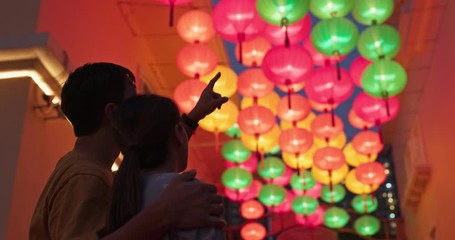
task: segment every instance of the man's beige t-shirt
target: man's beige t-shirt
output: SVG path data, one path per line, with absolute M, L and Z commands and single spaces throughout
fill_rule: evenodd
M 104 227 L 106 220 L 106 215 L 109 202 L 113 176 L 110 171 L 96 164 L 96 161 L 90 161 L 90 157 L 77 151 L 73 151 L 68 153 L 58 162 L 45 187 L 39 199 L 32 218 L 29 235 L 29 238 L 33 240 L 37 239 L 41 240 L 48 239 L 97 239 L 96 232 Z

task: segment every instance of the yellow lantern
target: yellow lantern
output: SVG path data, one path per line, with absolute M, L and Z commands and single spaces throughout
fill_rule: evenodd
M 277 113 L 277 105 L 280 99 L 279 95 L 275 92 L 271 92 L 265 96 L 257 99 L 257 104 L 261 106 L 265 107 L 269 109 L 276 115 Z M 253 98 L 248 97 L 244 97 L 241 102 L 241 109 L 244 109 L 254 104 Z
M 347 189 L 351 192 L 355 194 L 369 194 L 377 190 L 379 186 L 380 185 L 370 185 L 364 184 L 357 180 L 355 176 L 355 168 L 348 173 L 345 183 Z
M 259 136 L 257 139 L 254 135 L 250 135 L 242 133 L 241 138 L 242 141 L 247 148 L 253 151 L 256 151 L 256 147 L 258 147 L 258 150 L 262 153 L 267 152 L 274 148 L 274 147 L 278 145 L 278 140 L 281 133 L 280 129 L 276 124 L 270 131 L 264 134 Z
M 360 165 L 361 164 L 373 161 L 376 159 L 377 155 L 372 155 L 370 158 L 366 155 L 364 155 L 359 153 L 353 148 L 352 143 L 348 143 L 350 144 L 347 144 L 343 151 L 345 155 L 346 162 L 351 166 L 356 167 Z
M 311 125 L 312 121 L 316 118 L 316 116 L 313 112 L 309 112 L 311 113 L 304 119 L 298 122 L 297 123 L 297 127 L 305 129 L 311 131 Z M 287 121 L 281 120 L 281 129 L 284 130 L 288 129 L 292 127 L 293 127 L 292 123 Z
M 222 109 L 217 109 L 209 115 L 200 121 L 199 122 L 199 126 L 206 131 L 213 132 L 217 133 L 226 131 L 230 128 L 236 123 L 238 114 L 238 109 L 236 105 L 232 101 L 228 101 L 220 108 Z
M 214 76 L 219 72 L 221 73 L 221 76 L 217 81 L 214 86 L 214 91 L 222 95 L 222 96 L 231 97 L 237 90 L 237 81 L 238 77 L 236 73 L 229 67 L 221 65 L 219 65 L 210 73 L 200 78 L 200 80 L 208 84 L 213 77 Z
M 329 171 L 322 170 L 313 165 L 311 172 L 314 179 L 319 182 L 323 184 L 329 185 L 330 183 Z M 341 168 L 332 171 L 332 177 L 331 181 L 333 185 L 339 183 L 344 180 L 349 171 L 349 168 L 347 164 L 344 164 Z
M 342 132 L 332 139 L 330 139 L 328 143 L 327 143 L 325 139 L 323 139 L 315 137 L 314 140 L 314 144 L 319 148 L 325 147 L 328 146 L 337 148 L 341 149 L 345 146 L 347 139 L 345 134 L 343 133 L 345 132 Z
M 313 145 L 310 149 L 303 153 L 297 154 L 298 155 L 285 152 L 282 152 L 282 158 L 286 165 L 294 169 L 302 168 L 307 169 L 311 168 L 313 164 L 313 155 L 317 148 Z

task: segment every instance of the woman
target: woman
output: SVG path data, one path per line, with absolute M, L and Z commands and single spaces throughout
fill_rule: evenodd
M 116 136 L 124 152 L 124 159 L 115 177 L 111 205 L 106 228 L 107 233 L 113 232 L 123 225 L 143 208 L 156 199 L 172 178 L 187 167 L 188 147 L 188 136 L 179 121 L 180 117 L 177 106 L 171 99 L 156 95 L 142 95 L 130 98 L 120 105 L 114 112 L 112 116 L 112 122 Z M 220 229 L 207 228 L 184 231 L 170 231 L 164 239 L 224 239 L 224 232 Z

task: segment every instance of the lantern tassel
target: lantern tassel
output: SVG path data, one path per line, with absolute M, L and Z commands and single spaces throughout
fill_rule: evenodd
M 288 28 L 287 24 L 283 27 L 285 27 L 285 46 L 287 49 L 290 45 L 290 42 L 288 32 Z
M 176 0 L 171 0 L 169 1 L 170 5 L 170 9 L 169 22 L 169 26 L 171 27 L 173 26 L 174 12 L 174 5 L 175 7 L 174 1 Z
M 341 79 L 341 72 L 340 65 L 340 61 L 338 58 L 336 62 L 337 76 L 337 80 L 340 81 Z
M 367 197 L 366 195 L 362 195 L 363 202 L 364 208 L 364 213 L 366 214 L 368 212 Z
M 291 90 L 288 90 L 288 108 L 291 109 L 291 92 L 292 94 Z
M 296 156 L 297 162 L 296 163 L 297 171 L 297 175 L 300 176 L 301 176 L 301 173 L 299 163 L 299 159 L 298 158 L 299 154 L 297 152 Z
M 379 120 L 377 122 L 376 120 L 376 125 L 377 127 L 380 140 L 381 145 L 382 144 L 384 143 L 383 138 L 382 130 L 381 128 L 381 124 Z
M 385 90 L 383 93 L 382 91 L 382 96 L 384 99 L 386 110 L 387 115 L 389 118 L 391 114 L 390 111 L 389 97 L 387 92 Z
M 243 64 L 243 42 L 245 39 L 245 34 L 243 33 L 238 33 L 239 50 L 239 63 L 242 64 Z
M 329 189 L 331 193 L 333 190 L 332 174 L 332 171 L 330 170 L 328 171 L 329 177 Z

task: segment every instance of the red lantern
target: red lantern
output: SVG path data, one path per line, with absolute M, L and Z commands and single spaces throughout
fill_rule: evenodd
M 238 92 L 244 97 L 257 98 L 261 98 L 266 96 L 273 91 L 274 85 L 266 78 L 261 69 L 257 68 L 250 68 L 241 73 L 238 78 Z
M 241 64 L 243 60 L 242 52 L 242 42 L 253 39 L 261 34 L 265 27 L 265 22 L 260 17 L 256 10 L 256 0 L 222 0 L 213 8 L 212 16 L 215 29 L 220 35 L 224 39 L 232 42 L 236 42 L 240 44 L 239 50 L 240 62 Z
M 356 58 L 351 64 L 349 71 L 354 84 L 359 87 L 361 87 L 361 81 L 362 75 L 364 71 L 368 66 L 371 62 L 361 56 L 360 56 Z
M 243 46 L 242 58 L 243 56 L 242 63 L 243 65 L 251 67 L 256 67 L 261 66 L 264 57 L 266 53 L 270 50 L 272 46 L 266 39 L 261 37 L 256 37 L 258 38 L 244 42 L 242 48 Z M 237 44 L 235 48 L 235 55 L 238 61 L 240 62 L 240 57 L 239 52 L 240 44 Z
M 233 163 L 235 162 L 225 161 L 225 165 L 227 169 L 228 168 L 236 166 L 244 169 L 252 173 L 257 170 L 258 160 L 256 154 L 251 154 L 250 158 L 247 160 L 239 164 Z
M 286 196 L 283 202 L 280 204 L 276 206 L 272 207 L 268 207 L 272 212 L 279 213 L 285 213 L 291 211 L 292 207 L 292 202 L 295 196 L 294 195 L 291 191 L 287 190 L 286 192 Z
M 367 122 L 362 119 L 363 118 L 358 117 L 354 109 L 351 109 L 348 114 L 348 119 L 351 125 L 356 128 L 361 129 L 367 129 L 372 127 L 373 125 L 374 127 L 374 123 Z
M 295 214 L 295 218 L 296 222 L 306 227 L 313 228 L 317 227 L 321 225 L 322 225 L 323 221 L 324 209 L 320 206 L 319 205 L 315 212 L 311 214 L 306 216 L 298 214 Z
M 343 151 L 337 148 L 331 147 L 326 147 L 316 150 L 316 151 L 313 158 L 314 163 L 316 167 L 322 170 L 331 171 L 336 170 L 342 167 L 345 163 L 345 157 Z
M 290 122 L 297 122 L 302 120 L 306 118 L 310 114 L 311 110 L 310 104 L 307 99 L 302 96 L 298 94 L 290 94 L 281 98 L 277 106 L 277 115 L 283 120 Z M 291 101 L 293 102 L 292 106 L 288 103 Z
M 216 55 L 213 50 L 209 47 L 205 45 L 201 44 L 188 44 L 180 50 L 177 55 L 176 62 L 177 66 L 183 74 L 187 76 L 196 78 L 197 80 L 201 76 L 209 74 L 216 67 L 218 60 Z
M 238 123 L 241 130 L 245 133 L 251 135 L 258 135 L 266 133 L 272 129 L 275 124 L 275 117 L 273 113 L 267 108 L 258 105 L 254 105 L 240 111 L 238 117 Z
M 288 37 L 290 45 L 296 45 L 308 36 L 311 30 L 311 18 L 308 13 L 304 18 L 294 23 L 287 26 Z M 264 35 L 272 44 L 277 45 L 285 45 L 285 39 L 286 29 L 281 26 L 273 25 L 268 23 L 264 31 Z
M 310 132 L 306 130 L 301 128 L 294 127 L 283 131 L 280 135 L 279 139 L 279 143 L 282 150 L 289 153 L 296 154 L 303 153 L 307 151 L 313 144 L 313 136 Z
M 243 202 L 240 207 L 240 211 L 241 215 L 243 218 L 251 220 L 258 219 L 264 215 L 264 206 L 259 202 L 255 200 L 250 200 Z
M 364 163 L 360 165 L 356 168 L 355 175 L 356 177 L 361 183 L 369 185 L 378 185 L 382 184 L 385 180 L 386 178 L 385 169 L 382 164 L 381 164 L 377 162 L 371 162 L 367 163 Z
M 391 120 L 396 117 L 399 111 L 400 106 L 399 101 L 397 97 L 391 97 L 387 99 L 378 98 L 372 97 L 363 92 L 356 97 L 353 103 L 353 108 L 355 112 L 359 117 L 365 121 L 374 123 L 379 124 L 383 124 Z
M 177 104 L 182 113 L 189 113 L 194 107 L 199 99 L 202 92 L 207 85 L 203 82 L 199 80 L 192 79 L 186 80 L 180 83 L 175 89 L 173 95 L 174 100 Z
M 344 59 L 344 56 L 336 57 L 338 56 L 327 56 L 317 51 L 312 44 L 312 42 L 310 38 L 309 38 L 304 41 L 303 46 L 311 55 L 313 60 L 314 65 L 319 66 L 328 66 L 335 65 L 337 64 L 337 60 L 339 57 L 340 61 Z
M 242 239 L 249 240 L 261 240 L 265 238 L 267 233 L 265 227 L 261 224 L 254 222 L 250 222 L 252 223 L 248 223 L 241 228 L 241 232 L 240 232 Z
M 336 67 L 320 67 L 311 73 L 306 84 L 305 91 L 309 99 L 313 100 L 319 103 L 324 103 L 329 104 L 340 103 L 348 99 L 351 95 L 354 89 L 352 81 L 349 75 L 345 70 L 341 69 L 337 70 Z
M 291 168 L 287 167 L 286 166 L 284 174 L 280 176 L 272 179 L 264 179 L 266 183 L 271 184 L 273 184 L 281 186 L 285 186 L 289 184 L 293 171 Z
M 204 11 L 198 10 L 191 10 L 182 15 L 179 19 L 177 25 L 177 32 L 181 38 L 185 41 L 189 43 L 206 43 L 210 41 L 215 35 L 215 31 L 213 27 L 212 19 L 210 15 Z
M 262 183 L 257 180 L 253 180 L 252 184 L 247 188 L 238 190 L 233 190 L 228 188 L 224 188 L 226 197 L 233 201 L 237 202 L 249 200 L 253 199 L 258 197 L 260 189 L 262 188 Z
M 187 4 L 193 1 L 194 0 L 154 0 L 157 2 L 161 4 L 168 5 L 170 6 L 169 24 L 169 26 L 173 26 L 174 10 L 174 8 L 175 6 Z
M 371 131 L 362 131 L 355 135 L 352 140 L 352 145 L 355 150 L 359 153 L 365 155 L 370 156 L 379 154 L 383 148 L 383 144 L 381 140 L 380 136 L 377 132 Z
M 330 139 L 335 137 L 343 131 L 343 124 L 342 120 L 338 117 L 337 116 L 325 113 L 326 114 L 321 114 L 317 116 L 316 117 L 313 121 L 311 125 L 311 129 L 315 137 L 321 138 L 326 140 L 327 141 Z
M 310 104 L 312 108 L 313 109 L 319 112 L 323 112 L 325 113 L 334 111 L 339 105 L 338 103 L 333 104 L 319 103 L 315 101 L 311 100 L 309 100 Z

